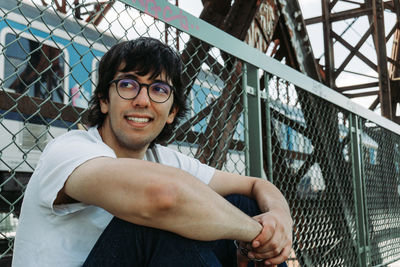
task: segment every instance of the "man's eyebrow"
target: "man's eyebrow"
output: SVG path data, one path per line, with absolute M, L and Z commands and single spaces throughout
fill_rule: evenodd
M 138 76 L 134 74 L 130 73 L 121 73 L 116 76 L 116 79 L 123 79 L 128 78 L 129 80 L 129 78 L 133 79 L 138 80 Z M 160 78 L 152 80 L 152 83 L 163 83 L 167 84 L 171 86 L 168 81 L 163 80 Z
M 117 77 L 117 79 L 124 78 L 132 78 L 136 80 L 138 77 L 136 75 L 129 73 L 120 73 L 122 74 L 117 75 L 116 79 Z
M 155 79 L 154 81 L 153 79 L 153 83 L 164 83 L 169 85 L 169 83 L 167 81 L 159 79 Z

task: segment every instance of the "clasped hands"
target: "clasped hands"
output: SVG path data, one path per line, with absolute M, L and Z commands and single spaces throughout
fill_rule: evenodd
M 284 216 L 278 218 L 276 213 L 271 212 L 268 212 L 252 217 L 262 225 L 262 230 L 256 238 L 250 242 L 236 241 L 235 244 L 238 247 L 237 252 L 238 267 L 246 267 L 249 261 L 254 261 L 256 267 L 263 266 L 275 266 L 285 261 L 289 256 L 292 243 L 292 220 L 286 221 L 281 220 L 288 217 Z

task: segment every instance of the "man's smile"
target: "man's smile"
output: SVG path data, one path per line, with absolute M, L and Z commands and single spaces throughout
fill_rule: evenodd
M 127 116 L 126 118 L 127 120 L 132 121 L 138 123 L 146 123 L 150 121 L 151 119 L 147 117 L 135 117 Z

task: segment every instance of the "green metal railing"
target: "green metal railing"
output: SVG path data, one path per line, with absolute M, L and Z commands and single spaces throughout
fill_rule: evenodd
M 73 7 L 64 14 L 60 14 L 54 5 L 43 6 L 41 1 L 24 2 L 0 0 L 0 253 L 0 262 L 7 264 L 12 254 L 14 236 L 24 189 L 44 147 L 51 139 L 71 129 L 84 128 L 87 103 L 97 80 L 96 71 L 99 59 L 114 43 L 142 36 L 155 37 L 175 47 L 181 53 L 185 66 L 182 76 L 191 110 L 166 145 L 220 169 L 268 179 L 278 186 L 288 200 L 294 220 L 294 243 L 289 266 L 385 266 L 400 259 L 400 126 L 360 106 L 316 81 L 252 48 L 222 31 L 174 6 L 163 0 L 146 1 L 126 0 L 115 1 L 107 15 L 97 27 L 85 21 L 85 10 L 88 6 Z M 77 18 L 74 10 L 81 8 L 81 18 Z

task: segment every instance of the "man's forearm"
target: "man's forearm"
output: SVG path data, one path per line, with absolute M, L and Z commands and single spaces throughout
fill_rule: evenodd
M 220 196 L 206 186 L 198 185 L 187 190 L 180 196 L 182 198 L 177 205 L 165 211 L 165 217 L 157 222 L 153 227 L 166 227 L 166 229 L 189 238 L 199 240 L 236 239 L 249 242 L 255 238 L 262 230 L 262 226 L 255 220 L 244 213 Z
M 186 172 L 175 168 L 139 160 L 129 159 L 117 159 L 99 158 L 88 161 L 76 169 L 66 182 L 65 189 L 66 194 L 75 199 L 82 202 L 102 207 L 117 217 L 133 223 L 170 231 L 189 238 L 198 240 L 235 239 L 250 241 L 261 231 L 262 227 L 258 222 L 248 216 L 232 205 L 208 186 Z
M 280 191 L 271 183 L 265 180 L 257 179 L 253 187 L 252 192 L 253 197 L 255 198 L 258 204 L 261 211 L 266 212 L 273 210 L 280 210 L 285 213 L 290 217 L 290 210 L 288 204 L 286 200 Z
M 173 204 L 164 210 L 161 210 L 150 220 L 143 222 L 152 227 L 164 229 L 192 239 L 199 240 L 236 239 L 246 241 L 251 241 L 261 232 L 262 227 L 258 222 L 241 211 L 223 198 L 209 187 L 187 173 L 179 170 L 172 170 L 173 173 L 164 173 L 164 175 L 170 176 L 168 180 L 176 186 L 173 198 Z

